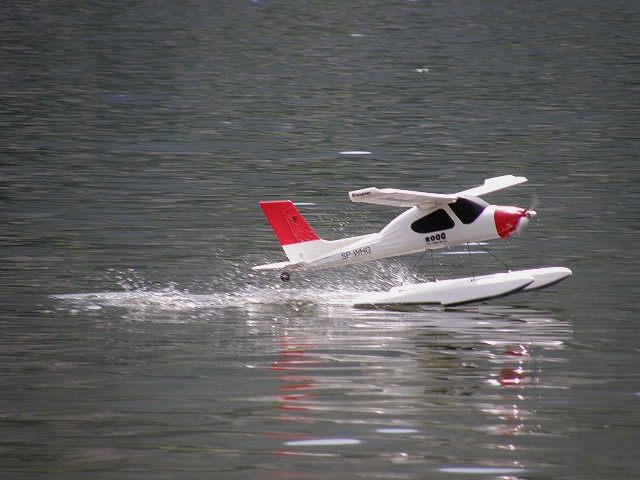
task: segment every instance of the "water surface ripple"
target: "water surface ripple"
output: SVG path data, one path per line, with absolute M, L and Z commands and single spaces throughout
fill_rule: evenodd
M 379 1 L 332 2 L 232 1 L 52 2 L 3 2 L 0 13 L 0 477 L 12 479 L 159 478 L 444 478 L 637 478 L 640 472 L 638 299 L 639 89 L 640 14 L 638 4 L 621 0 L 550 3 Z M 511 268 L 568 266 L 575 274 L 556 287 L 465 308 L 353 309 L 349 300 L 363 291 L 386 289 L 403 282 L 495 272 L 506 268 L 477 246 L 440 252 L 416 266 L 419 255 L 317 273 L 297 274 L 285 285 L 274 274 L 252 271 L 250 266 L 286 259 L 258 206 L 259 200 L 293 198 L 320 235 L 329 239 L 378 231 L 397 213 L 396 209 L 351 204 L 347 191 L 373 186 L 447 193 L 473 187 L 489 177 L 511 173 L 528 177 L 529 183 L 486 197 L 492 202 L 527 206 L 537 195 L 539 215 L 520 237 L 486 246 Z

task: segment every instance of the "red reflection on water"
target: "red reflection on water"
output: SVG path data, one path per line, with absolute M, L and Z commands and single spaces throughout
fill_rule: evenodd
M 270 370 L 280 372 L 290 372 L 278 375 L 277 378 L 286 382 L 288 384 L 277 387 L 277 390 L 285 392 L 278 396 L 279 403 L 273 407 L 278 410 L 309 410 L 301 401 L 318 396 L 318 393 L 308 392 L 304 391 L 315 388 L 316 382 L 313 377 L 306 375 L 300 375 L 292 374 L 291 372 L 302 371 L 310 367 L 328 362 L 327 360 L 317 355 L 307 352 L 304 348 L 310 345 L 307 343 L 284 335 L 279 342 L 283 350 L 278 354 L 278 358 L 271 364 Z M 291 393 L 291 391 L 296 391 L 296 393 Z

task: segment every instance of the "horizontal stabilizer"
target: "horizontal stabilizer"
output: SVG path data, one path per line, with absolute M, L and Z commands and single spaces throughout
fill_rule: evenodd
M 280 270 L 289 269 L 298 265 L 300 265 L 300 262 L 279 262 L 275 263 L 253 266 L 252 269 L 255 270 Z
M 404 190 L 389 188 L 379 189 L 375 187 L 371 187 L 363 189 L 349 192 L 350 199 L 354 202 L 366 203 L 392 206 L 410 208 L 416 206 L 424 209 L 454 202 L 458 197 L 457 195 L 439 194 Z

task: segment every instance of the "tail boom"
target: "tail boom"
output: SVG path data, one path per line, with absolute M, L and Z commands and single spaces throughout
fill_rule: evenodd
M 321 239 L 303 217 L 292 202 L 288 200 L 283 201 L 268 201 L 260 202 L 261 207 L 282 247 L 289 261 L 253 266 L 253 270 L 274 270 L 304 268 L 326 268 L 335 264 L 345 263 L 345 257 L 341 253 L 341 249 L 349 248 L 372 236 L 367 235 L 330 241 Z

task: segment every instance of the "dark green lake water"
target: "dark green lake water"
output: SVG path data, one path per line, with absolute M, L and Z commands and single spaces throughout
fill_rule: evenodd
M 640 8 L 632 2 L 428 2 L 424 1 L 342 2 L 215 1 L 211 2 L 20 2 L 0 5 L 0 477 L 17 479 L 130 478 L 395 478 L 633 478 L 640 474 L 639 212 Z M 537 194 L 539 215 L 522 236 L 486 246 L 511 267 L 566 266 L 575 274 L 552 289 L 458 309 L 356 310 L 348 302 L 358 292 L 392 287 L 408 275 L 414 280 L 499 271 L 503 266 L 477 248 L 439 252 L 412 271 L 417 256 L 295 276 L 287 285 L 251 265 L 286 260 L 258 206 L 259 200 L 293 198 L 317 231 L 328 239 L 378 231 L 398 212 L 393 209 L 352 204 L 345 193 L 371 185 L 447 193 L 475 186 L 488 177 L 509 173 L 529 177 L 529 183 L 486 197 L 497 203 L 526 206 Z

